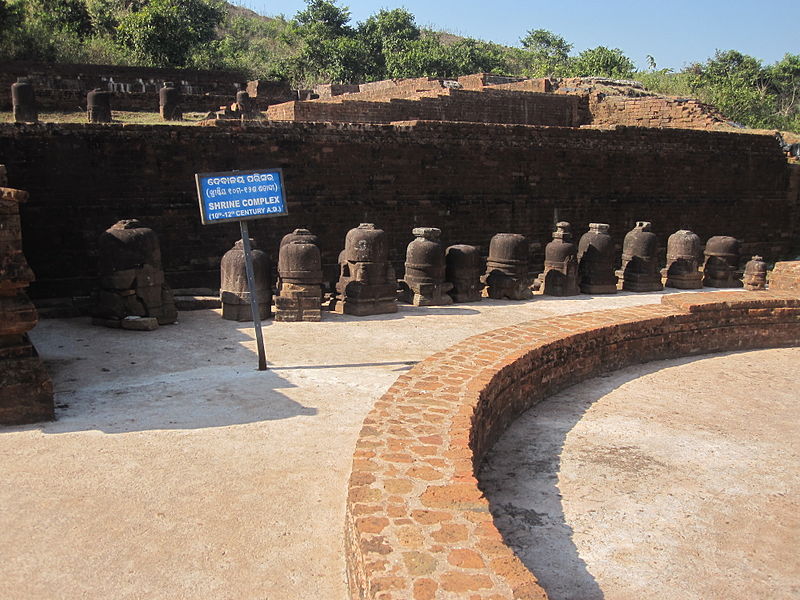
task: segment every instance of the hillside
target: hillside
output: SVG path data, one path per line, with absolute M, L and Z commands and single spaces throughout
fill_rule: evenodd
M 653 69 L 637 72 L 631 59 L 613 45 L 612 31 L 608 45 L 572 53 L 573 45 L 556 33 L 531 28 L 516 47 L 420 28 L 413 14 L 404 9 L 378 10 L 362 22 L 353 23 L 346 8 L 333 0 L 307 0 L 307 8 L 290 17 L 261 15 L 247 8 L 215 0 L 0 0 L 0 60 L 6 60 L 219 69 L 245 73 L 250 79 L 282 79 L 296 88 L 310 88 L 319 83 L 355 83 L 424 76 L 454 79 L 462 75 L 479 72 L 528 77 L 580 77 L 595 76 L 643 81 L 645 88 L 661 94 L 696 98 L 718 107 L 730 120 L 752 127 L 800 131 L 800 54 L 789 54 L 771 66 L 735 50 L 726 50 L 677 72 Z

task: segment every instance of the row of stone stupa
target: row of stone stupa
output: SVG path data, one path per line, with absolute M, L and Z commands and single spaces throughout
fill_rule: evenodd
M 532 289 L 539 289 L 543 294 L 557 296 L 616 293 L 619 289 L 640 292 L 661 290 L 665 286 L 683 289 L 695 289 L 703 286 L 760 289 L 766 288 L 766 263 L 756 256 L 746 265 L 744 283 L 739 274 L 740 242 L 731 236 L 716 236 L 709 239 L 704 251 L 699 236 L 688 230 L 677 231 L 668 239 L 666 268 L 660 270 L 657 252 L 657 238 L 649 222 L 640 222 L 626 235 L 623 246 L 621 268 L 615 269 L 617 257 L 607 224 L 592 223 L 577 245 L 571 242 L 570 223 L 559 222 L 551 243 L 546 246 L 544 270 L 532 285 L 529 277 L 528 240 L 520 234 L 498 233 L 491 240 L 485 269 L 477 247 L 459 244 L 446 248 L 439 241 L 441 230 L 434 228 L 416 228 L 411 232 L 417 237 L 408 245 L 404 279 L 400 281 L 399 299 L 420 306 L 476 301 L 484 296 L 496 299 L 524 300 L 532 297 Z M 384 232 L 370 224 L 363 224 L 348 233 L 344 250 L 339 258 L 340 276 L 336 289 L 335 308 L 338 312 L 359 315 L 393 312 L 396 308 L 391 290 L 394 274 L 388 261 L 388 248 Z
M 615 270 L 616 253 L 606 224 L 592 224 L 577 245 L 572 243 L 569 223 L 560 222 L 545 250 L 544 270 L 532 285 L 529 275 L 529 241 L 520 234 L 500 233 L 492 237 L 485 266 L 477 247 L 461 244 L 446 247 L 439 241 L 440 229 L 419 227 L 411 232 L 416 236 L 407 249 L 404 278 L 398 282 L 389 259 L 389 244 L 385 232 L 371 224 L 362 224 L 346 233 L 344 250 L 339 254 L 339 274 L 330 308 L 339 313 L 360 316 L 397 312 L 397 299 L 419 306 L 442 305 L 488 298 L 519 300 L 532 298 L 532 288 L 552 296 L 617 293 L 618 288 L 639 292 L 660 290 L 665 285 L 686 290 L 708 286 L 765 289 L 767 264 L 758 257 L 746 264 L 744 284 L 739 277 L 739 241 L 722 235 L 708 239 L 703 256 L 700 238 L 689 230 L 680 230 L 668 238 L 666 268 L 659 269 L 656 238 L 648 222 L 641 222 L 625 236 L 621 268 Z M 171 293 L 165 284 L 156 234 L 134 219 L 117 223 L 100 238 L 100 289 L 96 291 L 94 316 L 97 323 L 116 327 L 147 328 L 175 321 L 176 313 Z M 275 319 L 283 321 L 320 321 L 324 282 L 318 238 L 308 230 L 298 229 L 283 237 L 280 244 Z M 224 318 L 239 321 L 252 319 L 242 243 L 238 241 L 222 258 L 220 297 Z M 253 242 L 252 254 L 261 319 L 270 317 L 272 302 L 271 261 Z

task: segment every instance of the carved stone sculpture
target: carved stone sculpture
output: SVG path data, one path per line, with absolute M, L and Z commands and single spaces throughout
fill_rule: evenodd
M 87 94 L 87 118 L 90 123 L 109 123 L 112 121 L 111 106 L 111 93 L 100 88 L 96 88 Z
M 0 425 L 31 423 L 55 418 L 52 383 L 27 333 L 36 325 L 38 318 L 37 311 L 27 296 L 25 289 L 35 279 L 22 251 L 22 240 L 19 205 L 28 199 L 27 192 L 6 187 L 5 167 L 0 164 Z
M 336 286 L 336 299 L 333 310 L 338 313 L 360 316 L 397 312 L 397 283 L 394 270 L 388 259 L 388 244 L 385 232 L 370 223 L 363 223 L 357 227 L 349 231 L 345 240 L 345 247 L 339 257 L 340 276 Z
M 404 278 L 400 283 L 400 300 L 418 306 L 424 306 L 452 304 L 453 300 L 447 293 L 454 286 L 446 281 L 445 247 L 438 241 L 442 231 L 437 228 L 421 227 L 412 229 L 412 234 L 417 237 L 407 247 Z
M 746 263 L 743 278 L 743 285 L 746 290 L 753 291 L 765 290 L 767 283 L 767 263 L 763 260 L 761 256 L 753 256 L 751 260 Z
M 27 78 L 20 78 L 11 86 L 13 118 L 16 123 L 34 123 L 38 122 L 38 112 L 35 98 L 34 87 Z
M 668 237 L 666 266 L 660 273 L 665 279 L 665 286 L 680 289 L 697 289 L 703 287 L 702 274 L 699 270 L 702 260 L 702 244 L 699 236 L 689 230 L 679 230 Z
M 622 289 L 629 291 L 639 292 L 658 291 L 663 289 L 657 254 L 657 235 L 651 231 L 651 222 L 639 221 L 633 229 L 626 234 L 623 244 L 622 260 L 621 267 L 616 274 L 622 280 Z
M 448 247 L 446 251 L 446 280 L 452 284 L 452 289 L 448 292 L 456 303 L 477 301 L 481 300 L 483 285 L 480 279 L 483 272 L 483 264 L 479 251 L 475 246 L 459 244 Z
M 588 232 L 581 237 L 578 246 L 578 268 L 581 292 L 587 294 L 608 294 L 617 292 L 617 278 L 614 271 L 615 253 L 613 242 L 609 234 L 609 225 L 602 223 L 590 223 Z
M 93 322 L 100 325 L 130 329 L 152 329 L 160 325 L 173 323 L 178 319 L 172 292 L 165 282 L 158 239 L 154 231 L 134 219 L 119 221 L 102 234 L 99 241 L 99 288 L 94 295 Z
M 164 82 L 163 86 L 159 91 L 159 111 L 162 119 L 166 121 L 178 121 L 182 120 L 181 94 L 180 89 L 175 86 L 173 82 Z
M 503 299 L 520 300 L 532 298 L 532 293 L 529 287 L 530 283 L 528 275 L 528 250 L 529 244 L 526 238 L 520 234 L 504 233 L 499 233 L 491 238 L 485 273 L 481 278 L 481 282 L 486 286 L 483 292 L 485 296 L 494 299 Z
M 572 242 L 571 224 L 563 221 L 556 224 L 556 231 L 552 233 L 553 240 L 545 246 L 545 255 L 544 270 L 538 278 L 539 289 L 546 295 L 557 296 L 570 296 L 579 294 L 578 277 L 577 246 Z
M 705 252 L 704 277 L 703 282 L 705 286 L 723 288 L 731 288 L 742 287 L 742 282 L 739 278 L 738 268 L 740 256 L 740 242 L 735 238 L 728 236 L 714 236 L 707 241 Z
M 222 305 L 222 319 L 244 322 L 253 320 L 250 293 L 247 278 L 245 258 L 242 239 L 238 239 L 229 251 L 223 256 L 220 264 L 221 276 L 220 298 Z M 272 298 L 270 270 L 271 266 L 268 255 L 259 249 L 254 239 L 250 237 L 251 251 L 255 288 L 258 301 L 259 318 L 265 320 L 271 316 L 271 304 Z
M 278 264 L 279 281 L 278 286 L 278 295 L 275 299 L 275 321 L 321 321 L 322 272 L 320 249 L 311 240 L 316 238 L 306 230 L 295 230 L 292 234 L 288 234 L 281 242 Z

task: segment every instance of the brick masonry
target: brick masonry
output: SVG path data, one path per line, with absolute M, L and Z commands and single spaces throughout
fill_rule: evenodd
M 532 241 L 533 272 L 541 268 L 544 244 L 550 240 L 554 217 L 570 221 L 577 236 L 586 231 L 589 222 L 609 222 L 617 245 L 638 219 L 651 221 L 663 247 L 672 232 L 688 226 L 704 239 L 716 234 L 733 235 L 744 240 L 743 255 L 759 254 L 770 260 L 790 257 L 797 248 L 797 186 L 789 187 L 789 166 L 772 136 L 701 131 L 628 128 L 605 130 L 464 123 L 417 122 L 382 125 L 274 122 L 252 127 L 192 127 L 125 125 L 0 125 L 0 161 L 8 165 L 12 186 L 29 191 L 31 200 L 22 207 L 25 253 L 38 278 L 30 291 L 36 298 L 86 295 L 93 288 L 97 271 L 97 239 L 108 226 L 123 218 L 138 218 L 159 234 L 166 275 L 171 287 L 218 287 L 220 258 L 240 235 L 236 224 L 203 226 L 199 223 L 194 173 L 273 167 L 284 168 L 290 216 L 253 222 L 251 232 L 275 261 L 281 235 L 303 226 L 319 235 L 326 280 L 334 280 L 345 233 L 360 222 L 374 222 L 390 234 L 390 257 L 400 277 L 413 226 L 440 227 L 444 244 L 465 243 L 485 248 L 496 232 L 521 232 Z
M 54 407 L 52 383 L 27 333 L 36 325 L 38 317 L 36 309 L 27 296 L 26 289 L 34 277 L 22 251 L 22 234 L 19 215 L 19 206 L 27 201 L 28 195 L 25 191 L 6 187 L 7 182 L 5 166 L 0 165 L 0 424 L 5 425 L 30 423 L 54 418 Z
M 782 261 L 775 264 L 774 270 L 770 273 L 769 282 L 770 290 L 793 293 L 800 295 L 800 261 Z
M 730 128 L 728 122 L 715 108 L 696 99 L 683 99 L 659 96 L 630 98 L 611 96 L 605 97 L 595 94 L 590 97 L 589 105 L 592 117 L 591 124 L 598 127 L 607 127 L 619 125 L 645 127 L 703 129 L 712 130 Z
M 723 292 L 664 296 L 661 304 L 611 310 L 527 322 L 471 337 L 422 361 L 397 380 L 366 417 L 355 449 L 347 501 L 346 554 L 351 595 L 355 599 L 538 599 L 547 597 L 537 581 L 502 540 L 474 474 L 484 455 L 510 423 L 531 406 L 562 389 L 599 374 L 640 362 L 705 353 L 800 344 L 800 296 L 777 292 Z
M 393 97 L 380 100 L 366 100 L 363 93 L 345 95 L 323 99 L 293 102 L 271 106 L 267 111 L 267 118 L 274 120 L 332 122 L 389 123 L 394 121 L 427 120 L 576 127 L 582 124 L 588 108 L 586 96 L 546 94 L 527 91 L 513 91 L 486 88 L 479 90 L 442 89 L 408 92 L 393 90 L 397 95 L 407 93 L 407 97 Z

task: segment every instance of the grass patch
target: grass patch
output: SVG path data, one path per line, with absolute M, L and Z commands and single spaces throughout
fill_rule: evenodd
M 112 117 L 114 123 L 152 125 L 157 124 L 183 125 L 188 126 L 195 124 L 206 116 L 207 112 L 185 112 L 183 121 L 163 121 L 158 112 L 119 111 L 112 110 Z M 39 114 L 39 121 L 43 123 L 70 124 L 75 123 L 87 123 L 86 113 L 82 111 L 75 111 L 71 112 L 45 112 Z M 13 112 L 0 112 L 0 123 L 14 123 Z

